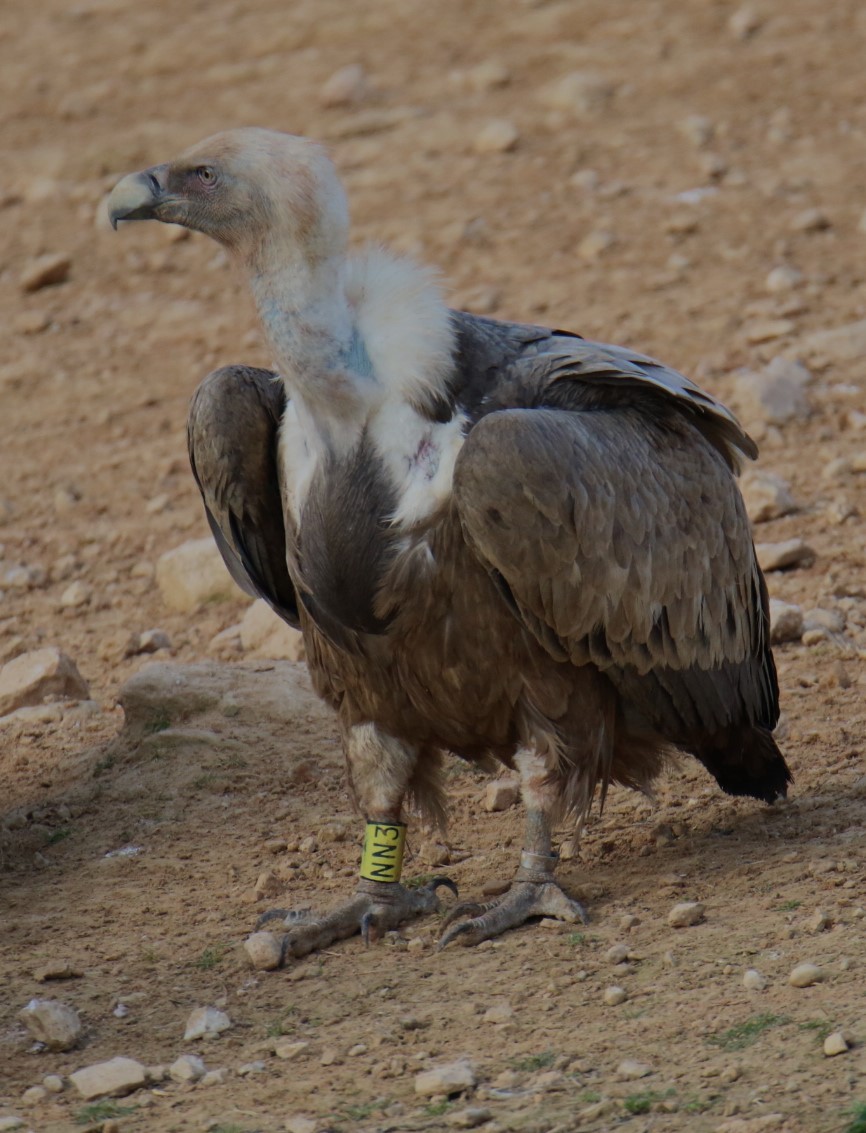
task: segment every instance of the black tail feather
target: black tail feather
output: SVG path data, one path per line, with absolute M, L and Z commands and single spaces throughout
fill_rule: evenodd
M 715 735 L 711 742 L 689 749 L 716 779 L 723 791 L 734 796 L 750 796 L 771 804 L 786 796 L 788 784 L 794 779 L 771 733 L 759 725 L 729 733 L 723 738 Z

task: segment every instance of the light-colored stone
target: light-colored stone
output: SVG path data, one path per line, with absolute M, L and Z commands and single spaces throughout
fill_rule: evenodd
M 824 1055 L 831 1058 L 849 1051 L 849 1045 L 841 1031 L 835 1031 L 826 1037 L 823 1044 Z
M 264 600 L 260 599 L 252 603 L 245 613 L 240 623 L 240 641 L 244 652 L 255 657 L 296 661 L 302 661 L 305 657 L 303 638 L 300 632 L 289 625 L 272 610 Z
M 771 598 L 769 604 L 771 631 L 771 643 L 776 644 L 799 640 L 803 632 L 803 612 L 798 605 Z
M 274 1048 L 274 1052 L 275 1056 L 283 1060 L 292 1061 L 298 1058 L 308 1050 L 310 1045 L 307 1041 L 283 1041 L 277 1043 Z
M 80 674 L 73 660 L 60 650 L 52 646 L 23 654 L 8 662 L 0 668 L 0 717 L 24 706 L 38 704 L 46 698 L 60 698 L 85 699 L 89 697 L 89 687 Z
M 192 1041 L 204 1037 L 215 1036 L 231 1028 L 232 1022 L 229 1016 L 224 1012 L 212 1006 L 207 1006 L 194 1009 L 188 1018 L 184 1035 L 184 1041 Z
M 42 1084 L 49 1093 L 58 1094 L 63 1092 L 65 1085 L 63 1078 L 55 1074 L 50 1074 L 43 1077 Z
M 762 419 L 769 424 L 781 425 L 795 419 L 805 419 L 811 413 L 805 389 L 811 380 L 811 372 L 801 363 L 777 357 L 773 359 L 767 367 L 760 371 L 744 371 L 737 374 L 735 382 L 736 400 L 745 421 L 755 417 Z
M 788 482 L 776 474 L 759 470 L 749 470 L 741 476 L 740 485 L 749 518 L 754 522 L 762 522 L 784 516 L 796 510 L 797 506 L 790 489 Z
M 110 1060 L 83 1068 L 69 1075 L 70 1081 L 82 1097 L 87 1100 L 108 1096 L 124 1096 L 145 1085 L 147 1079 L 145 1067 L 135 1060 L 124 1057 L 117 1057 Z
M 595 114 L 604 109 L 615 93 L 615 84 L 602 74 L 590 71 L 574 71 L 563 76 L 544 87 L 540 92 L 540 99 L 549 108 L 579 117 L 583 117 Z
M 809 208 L 796 213 L 791 222 L 791 230 L 802 232 L 812 232 L 826 230 L 832 226 L 829 218 L 820 208 Z
M 605 952 L 605 957 L 606 961 L 614 965 L 622 963 L 628 959 L 630 950 L 628 945 L 620 942 L 613 945 Z
M 761 972 L 756 969 L 747 969 L 743 976 L 743 985 L 747 990 L 758 991 L 765 990 L 767 983 L 767 979 Z
M 866 319 L 813 333 L 801 339 L 798 345 L 803 354 L 821 364 L 827 365 L 859 360 L 866 357 Z
M 285 1127 L 286 1133 L 317 1133 L 321 1128 L 320 1124 L 316 1119 L 300 1114 L 295 1114 L 288 1117 L 285 1122 Z
M 56 1000 L 48 1000 L 32 999 L 19 1014 L 33 1038 L 54 1051 L 68 1051 L 76 1045 L 82 1033 L 82 1026 L 77 1011 L 71 1006 Z
M 705 147 L 712 141 L 715 133 L 714 123 L 708 117 L 697 114 L 691 114 L 677 122 L 677 129 L 683 137 L 697 148 Z
M 776 543 L 756 543 L 755 548 L 757 560 L 762 570 L 767 572 L 811 565 L 815 561 L 815 551 L 798 536 L 792 539 Z
M 804 612 L 803 619 L 804 631 L 822 630 L 831 635 L 843 633 L 846 627 L 846 617 L 840 610 L 829 610 L 821 608 L 813 608 Z
M 273 970 L 279 968 L 282 962 L 282 940 L 272 932 L 257 932 L 250 935 L 244 943 L 245 950 L 254 968 L 261 970 Z
M 486 1010 L 482 1017 L 483 1021 L 488 1023 L 501 1024 L 509 1023 L 514 1017 L 514 1010 L 509 1002 L 505 1001 L 493 1005 Z
M 479 130 L 474 139 L 473 147 L 477 154 L 502 153 L 513 150 L 519 141 L 519 132 L 513 122 L 507 119 L 498 118 L 490 120 Z
M 489 1122 L 492 1118 L 492 1113 L 490 1109 L 482 1107 L 471 1107 L 451 1113 L 446 1116 L 446 1121 L 449 1126 L 460 1129 L 470 1129 Z
M 89 604 L 92 598 L 93 593 L 91 588 L 85 583 L 80 580 L 75 580 L 65 588 L 60 597 L 59 603 L 62 608 L 75 609 L 81 608 Z
M 143 654 L 151 654 L 163 649 L 171 649 L 171 642 L 167 633 L 160 629 L 149 629 L 138 633 L 132 634 L 127 642 L 123 652 L 124 658 Z
M 45 585 L 47 578 L 45 570 L 39 566 L 18 564 L 7 569 L 2 575 L 2 584 L 5 588 L 13 590 L 28 590 L 37 589 Z
M 747 342 L 752 345 L 756 345 L 776 340 L 790 335 L 796 330 L 796 324 L 790 319 L 781 318 L 779 319 L 761 319 L 748 324 L 745 330 L 745 337 Z
M 81 969 L 71 964 L 68 959 L 58 958 L 46 962 L 33 969 L 33 976 L 39 982 L 80 978 L 83 973 Z
M 200 1083 L 202 1087 L 207 1087 L 224 1084 L 229 1079 L 229 1070 L 224 1067 L 208 1071 L 200 1078 Z
M 49 253 L 38 257 L 28 264 L 21 276 L 20 283 L 22 291 L 29 293 L 37 291 L 47 286 L 63 283 L 68 278 L 72 261 L 68 255 L 60 253 Z
M 12 1133 L 12 1131 L 19 1130 L 25 1126 L 26 1122 L 21 1118 L 15 1115 L 0 1116 L 0 1133 Z
M 743 40 L 748 39 L 758 31 L 762 25 L 763 20 L 756 10 L 750 5 L 744 5 L 733 12 L 728 20 L 728 28 L 730 32 L 736 39 Z
M 207 602 L 214 602 L 240 597 L 242 592 L 233 580 L 224 564 L 217 546 L 210 537 L 186 542 L 160 556 L 156 566 L 156 580 L 165 604 L 174 610 L 188 612 Z
M 475 1085 L 476 1079 L 471 1063 L 465 1058 L 431 1068 L 416 1075 L 414 1082 L 415 1094 L 424 1097 L 430 1097 L 438 1095 L 450 1096 L 470 1089 Z
M 368 81 L 366 72 L 363 66 L 357 62 L 345 66 L 334 72 L 324 84 L 320 92 L 320 101 L 324 107 L 344 107 L 359 103 L 364 98 L 368 91 Z
M 651 1065 L 632 1059 L 625 1059 L 618 1064 L 616 1073 L 619 1078 L 626 1080 L 635 1080 L 644 1078 L 650 1075 L 653 1071 Z
M 203 1077 L 206 1072 L 206 1067 L 202 1059 L 194 1055 L 184 1054 L 177 1059 L 169 1066 L 169 1077 L 176 1082 L 194 1082 Z
M 486 93 L 492 90 L 506 86 L 511 80 L 511 72 L 505 64 L 497 60 L 487 60 L 468 69 L 465 74 L 465 78 L 469 87 L 478 93 Z
M 794 987 L 799 988 L 807 988 L 826 979 L 826 972 L 818 966 L 812 963 L 807 962 L 798 965 L 792 970 L 789 976 L 789 984 Z
M 607 230 L 594 230 L 586 234 L 578 245 L 577 250 L 580 257 L 585 260 L 593 260 L 597 259 L 617 243 L 613 233 Z
M 626 991 L 622 987 L 614 985 L 606 988 L 603 994 L 603 1001 L 606 1006 L 618 1006 L 627 1000 L 628 996 Z
M 798 286 L 803 280 L 803 273 L 788 265 L 781 265 L 774 268 L 769 272 L 765 282 L 766 290 L 772 293 L 778 293 L 790 290 Z
M 701 902 L 682 902 L 673 906 L 668 915 L 668 924 L 676 928 L 693 926 L 701 922 L 704 918 L 705 909 Z
M 500 812 L 508 809 L 517 803 L 520 798 L 520 786 L 517 780 L 505 778 L 494 780 L 488 783 L 485 788 L 483 804 L 485 810 L 489 812 Z

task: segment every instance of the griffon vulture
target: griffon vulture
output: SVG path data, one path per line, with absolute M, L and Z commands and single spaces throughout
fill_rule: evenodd
M 282 955 L 298 956 L 375 924 L 382 930 L 437 907 L 436 886 L 408 888 L 399 883 L 407 805 L 438 821 L 444 814 L 441 752 L 518 769 L 526 815 L 525 840 L 512 886 L 500 900 L 454 907 L 441 942 L 477 943 L 537 916 L 582 919 L 585 911 L 556 882 L 552 827 L 567 814 L 579 819 L 610 782 L 645 788 L 675 749 L 696 756 L 726 792 L 771 801 L 784 795 L 791 776 L 771 734 L 778 717 L 778 688 L 769 638 L 767 595 L 735 477 L 741 456 L 754 457 L 757 449 L 729 411 L 685 377 L 631 350 L 589 342 L 572 333 L 481 318 L 447 308 L 429 272 L 381 250 L 349 255 L 347 198 L 328 156 L 311 140 L 261 129 L 238 129 L 212 136 L 171 161 L 123 178 L 108 198 L 111 222 L 151 218 L 203 232 L 224 246 L 248 280 L 276 365 L 276 373 L 237 365 L 209 374 L 194 395 L 189 418 L 189 454 L 215 539 L 235 579 L 303 633 L 312 680 L 339 720 L 351 787 L 367 824 L 359 888 L 346 904 L 320 917 L 288 915 Z

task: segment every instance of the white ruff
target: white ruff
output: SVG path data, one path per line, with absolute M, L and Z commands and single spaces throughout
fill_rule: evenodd
M 410 527 L 424 521 L 444 505 L 450 494 L 455 463 L 463 442 L 464 417 L 459 414 L 445 424 L 430 421 L 412 405 L 442 391 L 453 366 L 454 333 L 448 311 L 431 271 L 373 248 L 345 263 L 344 295 L 334 296 L 335 313 L 347 299 L 355 326 L 373 373 L 357 374 L 358 404 L 365 406 L 363 419 L 341 421 L 341 451 L 346 452 L 359 442 L 364 429 L 383 462 L 398 495 L 398 503 L 391 518 L 394 525 Z M 325 448 L 310 415 L 290 400 L 280 432 L 280 459 L 288 511 L 298 523 L 309 487 Z

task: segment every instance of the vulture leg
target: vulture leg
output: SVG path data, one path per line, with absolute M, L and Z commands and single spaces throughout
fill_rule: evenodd
M 552 828 L 560 791 L 541 758 L 528 752 L 520 752 L 515 760 L 521 775 L 521 791 L 526 811 L 525 841 L 518 870 L 509 889 L 501 898 L 485 903 L 464 903 L 454 907 L 443 922 L 443 933 L 439 945 L 440 950 L 458 938 L 463 945 L 473 945 L 521 925 L 532 917 L 550 917 L 571 923 L 587 921 L 587 916 L 581 904 L 568 896 L 552 877 L 559 857 L 552 852 Z
M 422 886 L 410 887 L 400 884 L 405 827 L 401 820 L 402 802 L 410 787 L 418 755 L 417 751 L 381 732 L 372 723 L 348 728 L 343 737 L 350 781 L 357 803 L 367 817 L 365 842 L 359 883 L 355 893 L 347 902 L 320 916 L 308 910 L 271 910 L 260 918 L 258 926 L 279 918 L 288 932 L 283 939 L 282 959 L 298 958 L 328 946 L 335 941 L 360 933 L 367 944 L 373 942 L 384 933 L 417 916 L 440 911 L 437 889 L 444 886 L 457 895 L 457 888 L 450 879 L 438 876 Z

